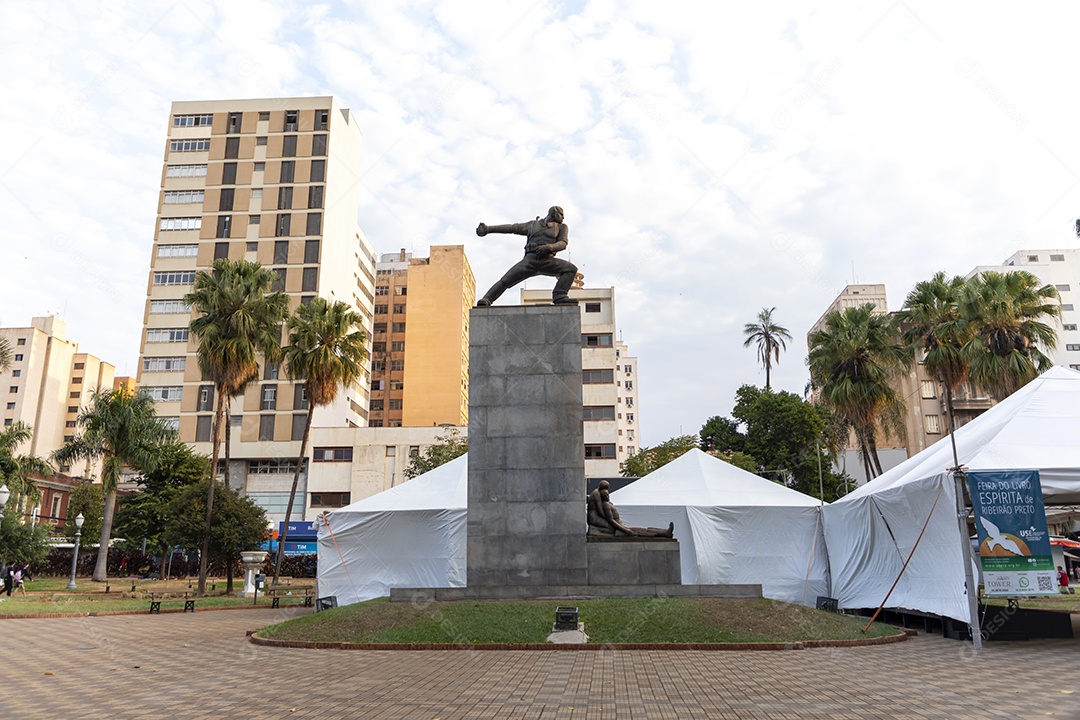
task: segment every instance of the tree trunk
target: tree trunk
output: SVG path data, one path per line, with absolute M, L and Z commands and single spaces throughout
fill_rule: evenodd
M 224 443 L 225 447 L 224 456 L 224 487 L 230 487 L 230 471 L 231 449 L 231 408 L 226 404 L 225 417 L 225 430 Z
M 200 565 L 197 596 L 201 597 L 205 595 L 210 536 L 212 525 L 212 514 L 214 494 L 216 483 L 216 472 L 220 451 L 222 429 L 222 421 L 225 409 L 225 394 L 223 385 L 217 385 L 218 395 L 215 416 L 214 438 L 206 512 L 203 543 L 200 555 Z
M 880 476 L 883 472 L 877 450 L 873 429 L 871 428 L 867 435 L 867 440 L 876 473 L 875 477 Z
M 856 430 L 856 436 L 859 443 L 859 455 L 862 462 L 867 483 L 875 477 L 865 436 L 862 430 Z
M 770 379 L 771 381 L 771 369 L 770 365 L 768 362 L 765 363 L 766 379 L 765 389 L 770 391 L 771 387 Z
M 97 558 L 92 577 L 93 581 L 101 582 L 107 579 L 107 568 L 108 552 L 117 493 L 115 489 L 106 493 L 103 510 L 102 526 Z
M 277 585 L 279 577 L 281 565 L 284 553 L 284 545 L 287 535 L 288 526 L 294 504 L 300 474 L 305 456 L 315 404 L 309 401 L 309 407 L 299 456 L 293 480 L 282 532 L 279 538 L 272 585 Z
M 227 583 L 226 588 L 226 596 L 231 596 L 233 591 L 234 572 L 233 567 L 233 563 L 230 561 L 226 561 L 226 579 Z

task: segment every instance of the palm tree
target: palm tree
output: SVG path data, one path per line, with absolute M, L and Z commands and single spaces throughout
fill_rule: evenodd
M 331 303 L 320 297 L 316 297 L 308 303 L 299 306 L 293 316 L 289 318 L 289 344 L 284 350 L 287 371 L 290 377 L 298 380 L 303 379 L 307 414 L 299 457 L 297 461 L 283 528 L 278 544 L 273 583 L 278 581 L 289 521 L 293 507 L 301 469 L 304 462 L 314 408 L 332 403 L 342 387 L 347 387 L 363 374 L 363 362 L 367 356 L 367 338 L 360 326 L 364 319 L 345 303 L 338 301 Z
M 278 276 L 273 271 L 262 267 L 259 263 L 240 260 L 217 259 L 209 272 L 201 271 L 196 275 L 194 290 L 183 298 L 200 315 L 190 323 L 191 332 L 200 341 L 197 353 L 200 370 L 214 384 L 216 395 L 213 430 L 213 445 L 203 547 L 200 559 L 198 593 L 201 597 L 205 591 L 214 492 L 224 422 L 229 401 L 258 375 L 260 353 L 267 362 L 277 362 L 281 355 L 281 325 L 288 313 L 288 298 L 283 292 L 268 292 Z
M 10 340 L 4 337 L 0 337 L 0 373 L 5 372 L 9 368 L 12 361 L 12 353 Z
M 156 415 L 154 399 L 144 393 L 135 394 L 122 388 L 115 390 L 98 389 L 93 393 L 89 404 L 81 409 L 76 422 L 82 431 L 54 453 L 54 459 L 63 464 L 70 464 L 76 460 L 102 460 L 102 484 L 105 495 L 100 543 L 92 580 L 105 581 L 107 573 L 107 557 L 118 486 L 123 466 L 129 465 L 144 471 L 151 471 L 156 465 L 158 453 L 162 445 L 175 440 L 175 432 Z
M 37 456 L 16 454 L 19 446 L 31 440 L 33 434 L 31 426 L 19 420 L 0 431 L 0 485 L 6 485 L 11 493 L 10 503 L 17 508 L 23 497 L 37 498 L 40 494 L 37 488 L 30 480 L 31 475 L 48 477 L 54 474 L 52 466 L 45 460 Z
M 765 389 L 770 389 L 771 369 L 774 363 L 778 363 L 781 350 L 786 350 L 785 340 L 792 340 L 789 330 L 773 322 L 772 314 L 776 308 L 764 308 L 759 312 L 756 323 L 747 323 L 744 327 L 745 342 L 743 347 L 748 347 L 756 342 L 758 359 L 762 364 L 766 373 Z
M 959 312 L 962 324 L 969 334 L 963 349 L 968 361 L 972 380 L 1000 400 L 1008 396 L 1052 366 L 1052 361 L 1038 346 L 1051 350 L 1056 347 L 1057 337 L 1055 330 L 1041 319 L 1061 316 L 1060 296 L 1052 284 L 1041 285 L 1039 278 L 1027 271 L 1016 271 L 1005 273 L 986 271 L 968 281 L 959 299 Z
M 890 380 L 910 364 L 910 355 L 905 347 L 895 339 L 895 330 L 888 316 L 877 312 L 873 303 L 829 313 L 824 319 L 824 328 L 810 334 L 809 365 L 812 383 L 824 404 L 831 408 L 839 421 L 849 427 L 855 434 L 868 479 L 881 474 L 882 468 L 877 452 L 877 436 L 880 429 L 887 436 L 894 434 L 902 436 L 904 432 L 903 417 L 905 406 L 899 394 L 890 384 Z
M 959 276 L 949 278 L 942 272 L 938 272 L 929 280 L 919 282 L 908 295 L 902 308 L 894 317 L 912 354 L 922 351 L 924 365 L 928 372 L 942 380 L 948 418 L 952 419 L 952 398 L 954 390 L 969 378 L 969 359 L 963 349 L 970 336 L 970 326 L 962 321 L 959 303 L 968 281 Z

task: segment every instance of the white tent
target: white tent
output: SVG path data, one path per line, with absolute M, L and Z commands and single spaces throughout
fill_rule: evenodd
M 969 621 L 969 612 L 964 590 L 963 545 L 956 517 L 955 483 L 945 471 L 954 466 L 951 440 L 947 437 L 825 508 L 825 530 L 835 598 L 846 608 L 876 607 L 883 602 L 926 522 L 926 531 L 908 567 L 888 601 L 888 606 L 916 610 Z M 1056 504 L 1080 503 L 1080 373 L 1056 366 L 954 433 L 960 464 L 971 470 L 1039 469 L 1045 502 Z
M 465 585 L 466 567 L 467 455 L 461 457 L 393 488 L 329 513 L 328 524 L 320 523 L 318 538 L 318 595 L 336 596 L 339 606 L 388 595 L 390 587 L 452 587 Z
M 813 605 L 817 596 L 827 595 L 827 564 L 817 499 L 757 476 L 696 449 L 610 495 L 624 523 L 633 526 L 665 527 L 673 521 L 679 542 L 683 584 L 761 584 L 766 598 Z

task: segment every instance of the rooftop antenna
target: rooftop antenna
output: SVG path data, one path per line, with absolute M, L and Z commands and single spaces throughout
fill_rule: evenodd
M 852 285 L 857 284 L 857 278 L 856 280 L 854 261 L 851 261 L 852 275 Z

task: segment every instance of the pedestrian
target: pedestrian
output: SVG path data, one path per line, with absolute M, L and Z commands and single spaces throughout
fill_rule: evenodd
M 14 580 L 14 568 L 12 562 L 8 562 L 0 573 L 2 575 L 3 585 L 3 594 L 11 597 Z
M 1062 566 L 1057 566 L 1059 587 L 1059 591 L 1064 594 L 1068 594 L 1069 582 L 1069 575 L 1065 571 Z
M 13 579 L 14 590 L 21 590 L 24 597 L 26 594 L 24 583 L 33 579 L 30 573 L 29 563 L 25 562 L 15 571 Z

